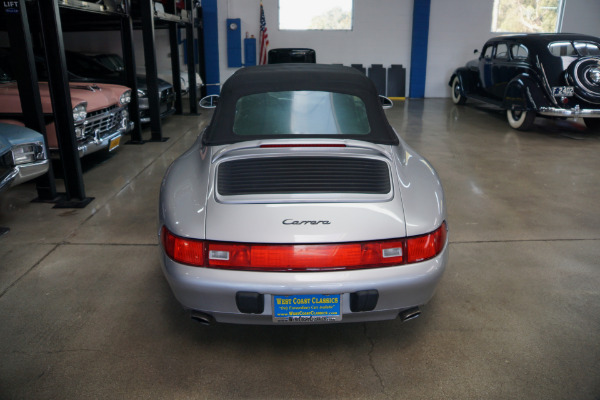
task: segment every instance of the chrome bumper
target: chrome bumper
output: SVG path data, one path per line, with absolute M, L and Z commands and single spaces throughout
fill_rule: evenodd
M 11 172 L 0 181 L 0 190 L 5 189 L 36 178 L 46 173 L 49 168 L 49 162 L 47 159 L 42 161 L 26 164 L 15 166 Z
M 542 107 L 536 112 L 539 114 L 544 116 L 574 118 L 578 117 L 591 118 L 600 118 L 600 109 L 581 109 L 578 107 L 571 109 L 566 109 L 550 107 Z
M 109 146 L 113 140 L 116 141 L 120 140 L 125 129 L 118 129 L 117 131 L 94 140 L 78 145 L 78 152 L 80 158 L 84 156 L 98 151 L 109 147 Z M 113 148 L 109 150 L 111 151 L 118 147 L 121 144 L 118 144 Z

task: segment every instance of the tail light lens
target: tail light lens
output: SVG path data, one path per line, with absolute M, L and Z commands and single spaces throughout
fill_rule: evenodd
M 269 244 L 246 244 L 205 241 L 178 237 L 169 232 L 166 227 L 162 228 L 161 240 L 166 253 L 173 260 L 180 263 L 195 266 L 222 269 L 264 271 L 326 271 L 376 268 L 420 262 L 433 258 L 442 252 L 446 241 L 447 229 L 445 221 L 437 230 L 429 234 L 405 239 L 333 244 L 307 244 L 291 245 Z

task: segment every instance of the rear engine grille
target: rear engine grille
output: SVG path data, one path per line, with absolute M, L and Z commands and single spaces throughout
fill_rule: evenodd
M 387 163 L 380 160 L 364 158 L 332 157 L 274 157 L 268 158 L 251 159 L 228 161 L 221 163 L 218 169 L 218 193 L 223 196 L 270 194 L 316 193 L 343 193 L 388 194 L 391 189 L 390 177 Z

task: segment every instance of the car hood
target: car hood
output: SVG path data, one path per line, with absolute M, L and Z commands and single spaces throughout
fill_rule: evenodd
M 159 218 L 174 234 L 185 237 L 222 241 L 264 243 L 313 243 L 363 241 L 403 237 L 432 231 L 446 218 L 441 187 L 433 169 L 424 160 L 402 144 L 395 146 L 379 145 L 353 140 L 310 140 L 325 145 L 341 144 L 347 147 L 260 147 L 274 144 L 268 141 L 254 141 L 225 146 L 203 147 L 200 140 L 169 168 L 162 185 Z M 384 184 L 370 186 L 369 179 Z M 378 171 L 371 175 L 372 168 Z
M 33 130 L 26 127 L 14 124 L 8 123 L 0 123 L 0 136 L 3 141 L 7 143 L 9 147 L 18 145 L 23 144 L 35 142 L 44 142 L 43 135 Z
M 146 76 L 142 75 L 137 75 L 136 78 L 138 89 L 143 90 L 147 90 L 147 87 Z M 158 78 L 157 77 L 158 82 L 158 86 L 160 91 L 167 89 L 173 86 L 172 85 L 172 84 L 162 79 Z
M 120 72 L 117 76 L 113 77 L 114 76 L 82 77 L 83 76 L 72 75 L 69 79 L 73 82 L 91 82 L 107 84 L 113 84 L 122 85 L 126 84 L 126 76 L 124 72 Z M 141 90 L 147 90 L 146 76 L 142 75 L 136 75 L 136 80 L 137 88 Z M 158 78 L 158 84 L 160 92 L 173 86 L 168 82 L 162 79 Z
M 108 107 L 118 103 L 120 97 L 128 88 L 118 85 L 77 82 L 72 82 L 69 84 L 70 90 L 71 102 L 73 107 L 83 102 L 87 102 L 87 112 L 94 111 Z M 22 112 L 21 107 L 18 88 L 16 82 L 9 83 L 0 85 L 0 108 L 3 113 L 18 114 Z M 48 114 L 52 113 L 52 107 L 48 82 L 39 82 L 40 95 L 43 112 Z

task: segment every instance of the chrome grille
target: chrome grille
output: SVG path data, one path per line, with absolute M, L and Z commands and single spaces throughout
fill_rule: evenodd
M 87 114 L 84 131 L 84 138 L 95 137 L 97 131 L 98 133 L 98 138 L 101 138 L 105 135 L 113 132 L 120 127 L 119 126 L 123 117 L 122 114 L 124 109 L 115 105 L 111 107 L 96 111 Z
M 373 194 L 388 194 L 391 189 L 390 175 L 388 165 L 385 161 L 367 158 L 331 157 L 301 157 L 276 157 L 225 161 L 218 166 L 218 193 L 223 196 L 271 194 L 316 193 L 350 193 Z

